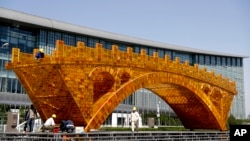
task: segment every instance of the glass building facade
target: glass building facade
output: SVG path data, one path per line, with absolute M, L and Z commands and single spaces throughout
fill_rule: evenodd
M 36 22 L 24 21 L 17 19 L 11 19 L 2 15 L 0 17 L 0 44 L 9 43 L 8 47 L 1 48 L 0 55 L 0 95 L 13 95 L 8 101 L 13 101 L 12 105 L 29 105 L 30 103 L 29 98 L 23 99 L 16 99 L 16 95 L 25 95 L 25 91 L 13 72 L 5 70 L 5 63 L 11 60 L 11 49 L 14 47 L 18 47 L 23 52 L 32 53 L 34 48 L 43 48 L 46 54 L 51 54 L 55 47 L 56 40 L 62 40 L 69 45 L 76 46 L 77 41 L 81 41 L 85 43 L 85 46 L 94 47 L 96 43 L 101 43 L 105 49 L 110 49 L 113 44 L 119 45 L 119 50 L 126 51 L 127 47 L 132 47 L 134 52 L 139 53 L 141 49 L 145 49 L 148 55 L 153 55 L 153 52 L 157 51 L 160 57 L 164 57 L 167 53 L 173 61 L 178 56 L 182 62 L 189 60 L 190 65 L 199 64 L 200 68 L 206 67 L 208 71 L 211 70 L 218 74 L 222 74 L 223 77 L 227 77 L 231 80 L 236 81 L 238 94 L 234 99 L 231 112 L 235 117 L 241 119 L 245 118 L 244 81 L 243 62 L 244 56 L 231 55 L 214 53 L 200 52 L 196 52 L 190 49 L 190 51 L 170 48 L 169 49 L 166 43 L 166 47 L 158 46 L 153 44 L 147 44 L 146 39 L 144 44 L 130 41 L 125 38 L 122 40 L 113 38 L 109 38 L 109 36 L 104 36 L 100 37 L 97 32 L 95 37 L 94 33 L 89 34 L 82 31 L 77 32 L 73 32 L 62 27 L 49 27 L 37 24 Z M 151 92 L 145 89 L 140 89 L 123 101 L 123 104 L 128 105 L 135 105 L 138 107 L 145 108 L 145 110 L 156 110 L 151 108 L 159 104 L 161 110 L 171 110 L 167 104 Z M 1 12 L 16 12 L 4 9 L 0 9 Z M 4 104 L 4 99 L 0 100 L 0 104 Z M 47 20 L 42 18 L 41 18 L 38 20 Z M 21 14 L 17 16 L 23 16 L 23 13 Z M 123 34 L 118 36 L 122 38 Z M 14 13 L 18 15 L 18 12 Z M 74 26 L 73 24 L 68 26 Z M 139 40 L 143 42 L 143 40 Z

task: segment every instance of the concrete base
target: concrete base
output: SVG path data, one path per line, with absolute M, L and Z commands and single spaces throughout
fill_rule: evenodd
M 7 125 L 6 132 L 18 132 L 16 128 L 17 126 L 18 113 L 16 112 L 8 112 L 8 113 Z

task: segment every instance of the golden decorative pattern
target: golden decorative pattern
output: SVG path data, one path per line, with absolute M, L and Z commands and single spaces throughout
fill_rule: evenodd
M 76 47 L 74 46 L 65 45 L 63 41 L 58 40 L 56 43 L 56 48 L 51 55 L 46 54 L 44 58 L 35 60 L 34 55 L 39 50 L 35 49 L 33 54 L 22 53 L 18 48 L 12 48 L 12 62 L 6 64 L 6 68 L 14 71 L 43 120 L 47 119 L 54 113 L 57 115 L 56 122 L 65 119 L 69 119 L 73 120 L 76 126 L 84 126 L 86 133 L 92 129 L 98 129 L 106 119 L 119 104 L 135 91 L 141 88 L 146 88 L 152 91 L 168 103 L 180 119 L 185 127 L 189 129 L 208 129 L 227 130 L 226 123 L 234 95 L 237 95 L 235 82 L 231 82 L 228 78 L 224 78 L 220 75 L 217 75 L 213 72 L 208 72 L 206 68 L 200 69 L 198 65 L 190 66 L 188 61 L 181 63 L 179 57 L 172 61 L 166 54 L 165 58 L 159 58 L 157 52 L 154 52 L 153 56 L 147 56 L 145 50 L 141 50 L 140 54 L 134 53 L 132 48 L 128 47 L 127 52 L 118 50 L 118 46 L 113 45 L 111 50 L 104 49 L 101 44 L 97 43 L 95 48 L 85 46 L 83 42 L 78 42 Z

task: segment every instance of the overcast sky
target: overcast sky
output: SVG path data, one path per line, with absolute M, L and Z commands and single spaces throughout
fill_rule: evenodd
M 43 17 L 62 21 L 73 24 L 126 35 L 139 38 L 147 39 L 160 42 L 184 46 L 212 51 L 249 56 L 250 56 L 250 0 L 71 0 L 69 1 L 55 0 L 0 0 L 0 6 L 6 8 L 23 12 Z M 244 66 L 246 114 L 250 114 L 250 61 L 247 57 L 244 61 Z

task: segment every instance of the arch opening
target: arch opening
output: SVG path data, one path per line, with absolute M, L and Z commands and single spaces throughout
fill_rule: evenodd
M 93 92 L 94 94 L 93 98 L 94 96 L 94 101 L 97 101 L 100 97 L 106 93 L 111 89 L 115 82 L 115 81 L 112 75 L 108 72 L 101 72 L 97 74 L 94 78 L 94 88 Z
M 200 97 L 206 95 L 202 89 L 196 90 L 194 92 L 193 85 L 193 81 L 188 78 L 182 79 L 182 81 L 178 81 L 180 76 L 175 75 L 166 73 L 159 73 L 151 72 L 153 73 L 148 73 L 131 80 L 123 85 L 118 89 L 114 92 L 108 92 L 105 97 L 100 97 L 101 101 L 106 101 L 99 106 L 96 110 L 96 114 L 92 118 L 90 124 L 95 121 L 95 116 L 102 116 L 102 124 L 110 113 L 125 99 L 138 89 L 143 88 L 149 89 L 159 96 L 170 105 L 182 122 L 185 127 L 191 129 L 221 129 L 218 119 L 214 116 L 214 111 L 212 111 L 210 106 L 211 102 L 205 100 Z M 171 95 L 165 95 L 167 90 Z M 108 113 L 104 116 L 103 113 Z M 150 80 L 147 79 L 154 78 Z M 105 107 L 109 107 L 108 109 Z

